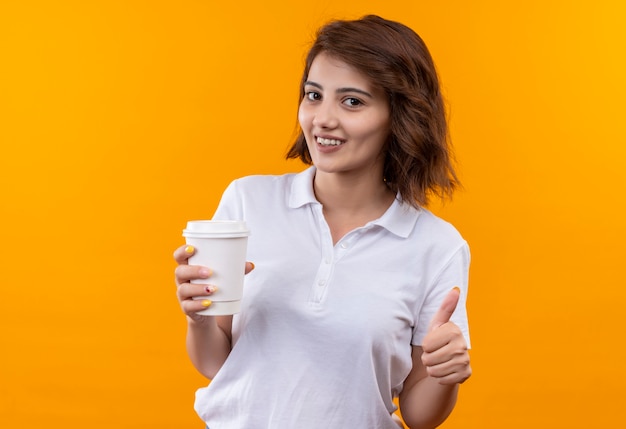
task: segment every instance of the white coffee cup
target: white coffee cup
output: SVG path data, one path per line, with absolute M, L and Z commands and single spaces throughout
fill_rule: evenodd
M 244 221 L 229 221 L 196 220 L 189 221 L 183 232 L 187 244 L 195 247 L 195 253 L 188 260 L 189 265 L 200 265 L 212 269 L 212 276 L 208 279 L 193 280 L 192 283 L 201 284 L 209 284 L 217 286 L 217 290 L 209 296 L 193 297 L 198 300 L 210 299 L 212 303 L 208 308 L 197 313 L 201 315 L 231 315 L 240 312 L 245 272 L 245 267 L 248 237 L 250 233 Z

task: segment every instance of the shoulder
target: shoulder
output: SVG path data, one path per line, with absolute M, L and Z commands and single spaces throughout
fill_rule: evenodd
M 276 175 L 252 175 L 239 178 L 232 181 L 228 186 L 227 190 L 234 192 L 246 197 L 263 196 L 267 196 L 268 193 L 282 193 L 287 190 L 289 190 L 296 174 L 294 173 L 288 173 L 290 174 Z
M 432 213 L 432 212 L 423 208 L 420 211 L 415 227 L 414 233 L 422 238 L 427 237 L 431 237 L 438 240 L 444 240 L 450 242 L 463 242 L 465 241 L 461 234 L 454 225 Z
M 254 175 L 242 177 L 231 182 L 224 192 L 222 200 L 235 202 L 243 207 L 252 208 L 263 208 L 269 210 L 273 207 L 294 208 L 302 205 L 315 199 L 312 187 L 312 181 L 313 173 L 311 168 L 299 173 L 290 173 L 279 175 Z
M 469 253 L 469 246 L 465 239 L 455 226 L 426 209 L 421 209 L 413 231 L 411 235 L 411 238 L 416 247 L 421 249 L 428 255 L 446 260 L 459 252 L 464 253 Z

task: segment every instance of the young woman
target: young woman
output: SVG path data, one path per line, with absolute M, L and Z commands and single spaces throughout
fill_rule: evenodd
M 301 101 L 298 117 L 302 132 L 287 156 L 300 159 L 311 166 L 299 174 L 247 177 L 234 181 L 225 191 L 213 219 L 244 219 L 252 232 L 249 244 L 247 272 L 242 311 L 234 316 L 200 316 L 195 313 L 210 305 L 210 295 L 217 285 L 211 285 L 210 267 L 186 265 L 194 249 L 185 245 L 175 251 L 178 298 L 188 321 L 187 349 L 194 366 L 212 382 L 197 393 L 195 408 L 210 429 L 313 429 L 326 428 L 397 429 L 394 398 L 399 397 L 400 411 L 409 428 L 434 428 L 444 421 L 455 406 L 459 384 L 470 376 L 468 327 L 465 306 L 470 258 L 467 243 L 453 227 L 424 208 L 430 195 L 450 196 L 457 185 L 447 138 L 446 119 L 436 71 L 429 52 L 420 37 L 404 25 L 371 15 L 358 20 L 332 22 L 321 28 L 307 58 L 300 89 Z M 189 283 L 202 278 L 209 286 Z M 208 297 L 203 301 L 190 299 L 200 295 Z

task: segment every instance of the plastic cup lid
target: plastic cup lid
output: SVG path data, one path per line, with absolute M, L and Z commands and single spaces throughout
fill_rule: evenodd
M 204 220 L 187 221 L 187 228 L 183 230 L 183 236 L 203 236 L 207 235 L 214 236 L 233 236 L 240 237 L 249 235 L 249 231 L 246 225 L 245 221 L 239 220 L 222 221 Z

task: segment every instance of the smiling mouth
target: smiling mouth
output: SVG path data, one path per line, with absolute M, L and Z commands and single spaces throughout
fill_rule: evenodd
M 338 146 L 346 142 L 343 141 L 334 139 L 329 139 L 320 137 L 316 137 L 316 142 L 322 146 Z

